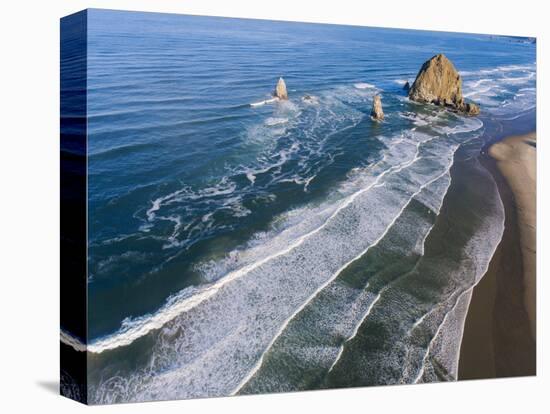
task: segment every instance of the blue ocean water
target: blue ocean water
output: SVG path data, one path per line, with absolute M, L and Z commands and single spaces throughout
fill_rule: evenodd
M 97 10 L 88 11 L 88 229 L 89 235 L 88 324 L 92 399 L 95 403 L 437 380 L 443 377 L 430 364 L 434 357 L 456 379 L 456 352 L 470 290 L 483 274 L 503 231 L 503 211 L 493 179 L 474 158 L 483 146 L 487 129 L 535 111 L 536 46 L 524 38 Z M 443 52 L 461 72 L 465 97 L 480 104 L 482 115 L 471 119 L 407 100 L 403 85 L 412 82 L 423 61 Z M 448 241 L 438 222 L 444 200 L 451 198 L 451 170 L 457 157 L 473 167 L 455 181 L 476 182 L 454 205 L 470 202 L 446 214 L 456 219 L 457 236 Z M 290 101 L 250 106 L 270 97 L 280 75 L 285 78 Z M 386 116 L 382 123 L 369 119 L 374 94 L 380 94 Z M 453 342 L 443 335 L 441 331 L 455 332 Z M 376 348 L 381 338 L 392 347 Z

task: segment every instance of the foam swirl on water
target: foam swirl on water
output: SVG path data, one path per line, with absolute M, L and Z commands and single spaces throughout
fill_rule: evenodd
M 382 240 L 413 199 L 428 196 L 424 191 L 448 174 L 457 145 L 437 136 L 412 131 L 408 135 L 393 138 L 384 158 L 356 176 L 357 188 L 339 201 L 307 212 L 311 218 L 298 231 L 291 226 L 255 247 L 254 260 L 220 278 L 210 285 L 187 289 L 174 296 L 155 314 L 127 321 L 118 333 L 90 342 L 88 350 L 93 353 L 101 353 L 118 347 L 131 345 L 136 339 L 150 334 L 157 338 L 154 352 L 156 361 L 170 361 L 166 367 L 163 363 L 153 370 L 165 371 L 151 377 L 143 372 L 129 378 L 140 391 L 124 397 L 130 399 L 145 399 L 161 390 L 172 396 L 224 395 L 239 391 L 261 369 L 263 357 L 301 311 L 307 308 L 318 294 L 325 291 L 347 266 Z M 203 381 L 213 372 L 225 375 L 214 380 L 209 377 L 210 390 L 204 395 Z M 269 316 L 266 308 L 276 298 L 278 302 L 278 315 Z M 106 387 L 114 386 L 111 381 L 98 386 L 97 395 L 105 395 Z M 450 138 L 464 133 L 466 128 L 446 131 Z M 334 353 L 328 360 L 328 368 L 339 360 Z M 437 210 L 445 192 L 436 194 L 441 199 L 431 207 Z M 361 318 L 348 337 L 353 340 L 355 331 L 362 323 Z M 175 351 L 186 348 L 185 355 L 176 356 Z M 251 343 L 251 330 L 257 330 Z M 394 207 L 378 210 L 381 205 Z M 371 312 L 363 311 L 364 319 Z M 248 256 L 246 250 L 239 255 Z M 469 129 L 480 127 L 476 124 Z

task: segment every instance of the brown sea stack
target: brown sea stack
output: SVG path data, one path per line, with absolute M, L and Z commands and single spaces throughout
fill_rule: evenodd
M 480 112 L 479 106 L 474 103 L 470 103 L 465 103 L 463 109 L 464 112 L 469 115 L 478 115 Z
M 379 95 L 375 95 L 373 101 L 373 105 L 371 113 L 371 117 L 376 120 L 382 120 L 384 117 L 384 115 L 382 107 L 381 99 Z
M 274 92 L 274 96 L 278 98 L 283 100 L 287 100 L 288 96 L 286 86 L 284 79 L 280 77 L 277 84 Z
M 409 98 L 414 101 L 433 104 L 441 106 L 470 115 L 475 115 L 479 114 L 479 107 L 473 103 L 465 103 L 462 93 L 462 81 L 460 76 L 454 66 L 448 58 L 442 54 L 438 54 L 427 61 L 423 64 L 414 82 L 409 91 Z

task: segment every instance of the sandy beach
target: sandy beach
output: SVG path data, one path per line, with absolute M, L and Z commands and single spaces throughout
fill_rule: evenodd
M 499 169 L 506 179 L 512 190 L 516 204 L 520 237 L 520 242 L 523 262 L 524 290 L 524 301 L 529 318 L 532 336 L 536 338 L 536 134 L 528 134 L 528 135 L 512 137 L 493 145 L 489 152 L 492 157 L 496 159 Z
M 491 146 L 488 153 L 496 162 L 488 159 L 487 166 L 492 172 L 497 182 L 506 213 L 505 231 L 501 242 L 492 260 L 488 271 L 479 284 L 474 289 L 465 325 L 460 357 L 459 379 L 474 379 L 513 376 L 535 375 L 536 370 L 536 179 L 536 134 L 509 137 Z

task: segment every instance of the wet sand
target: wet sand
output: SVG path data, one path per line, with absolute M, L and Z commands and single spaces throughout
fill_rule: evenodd
M 485 165 L 493 174 L 497 182 L 506 213 L 505 229 L 502 240 L 490 264 L 488 271 L 474 290 L 466 319 L 460 355 L 459 379 L 472 379 L 536 375 L 536 347 L 535 318 L 536 227 L 536 138 L 534 133 L 522 136 L 509 137 L 495 144 L 490 148 L 489 153 L 494 160 L 486 160 Z

